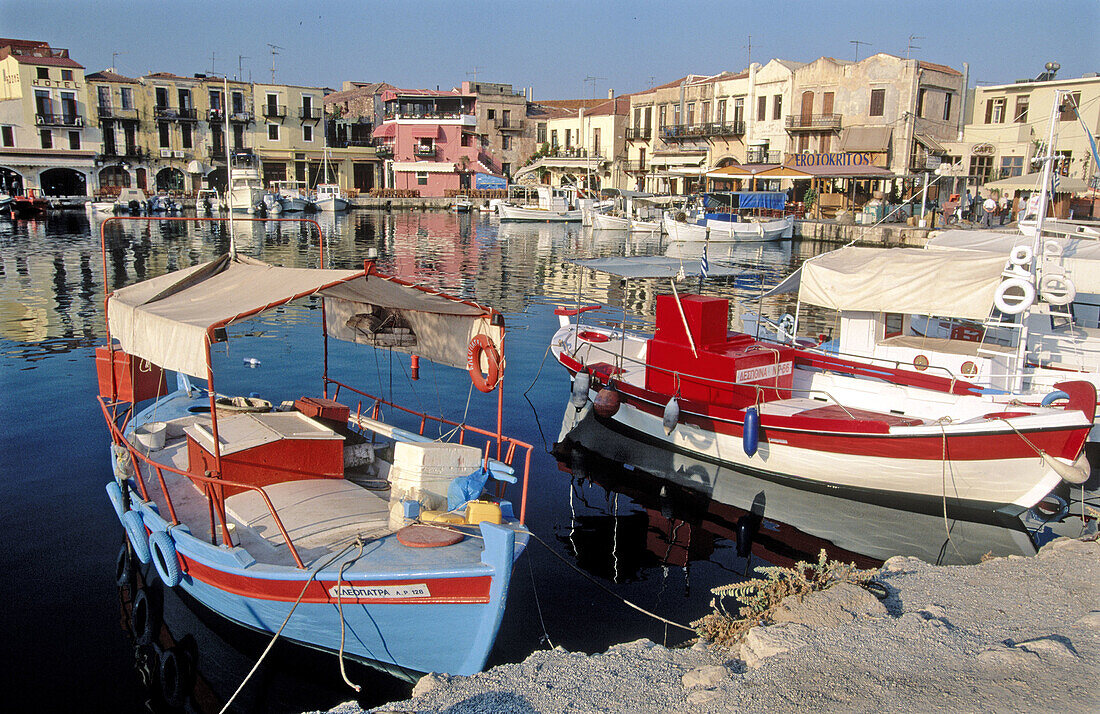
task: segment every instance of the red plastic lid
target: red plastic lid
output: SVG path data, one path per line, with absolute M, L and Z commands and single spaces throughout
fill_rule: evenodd
M 412 524 L 397 531 L 396 536 L 399 542 L 408 547 L 420 548 L 441 547 L 455 544 L 463 540 L 465 536 L 460 532 L 442 527 L 423 524 Z

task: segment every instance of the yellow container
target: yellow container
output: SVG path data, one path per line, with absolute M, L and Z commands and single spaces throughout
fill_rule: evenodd
M 435 511 L 429 510 L 421 512 L 420 517 L 421 521 L 429 523 L 458 524 L 464 524 L 465 520 L 462 515 L 455 513 L 443 511 Z
M 500 507 L 497 503 L 484 501 L 471 501 L 467 503 L 466 509 L 465 522 L 471 525 L 486 521 L 496 524 L 500 524 L 502 520 L 502 516 Z

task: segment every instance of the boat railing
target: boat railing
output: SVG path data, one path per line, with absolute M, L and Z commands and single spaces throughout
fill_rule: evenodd
M 146 464 L 155 474 L 169 512 L 171 526 L 175 526 L 181 523 L 174 506 L 170 492 L 164 477 L 165 471 L 185 477 L 198 486 L 209 504 L 211 543 L 216 544 L 216 529 L 220 522 L 224 543 L 232 545 L 228 524 L 224 514 L 224 501 L 215 493 L 215 487 L 230 487 L 257 492 L 270 513 L 296 564 L 301 570 L 306 568 L 300 556 L 267 493 L 259 486 L 231 481 L 219 477 L 196 474 L 157 462 L 136 448 L 125 436 L 113 416 L 106 399 L 98 397 L 114 443 L 126 449 L 133 468 L 133 476 L 143 501 L 151 501 L 141 468 L 142 463 Z
M 530 465 L 533 449 L 532 445 L 511 437 L 485 429 L 439 416 L 431 415 L 411 409 L 352 387 L 326 376 L 324 380 L 327 393 L 328 384 L 336 387 L 333 399 L 338 399 L 340 391 L 345 389 L 366 399 L 371 402 L 370 411 L 372 419 L 378 419 L 383 405 L 412 416 L 419 419 L 418 434 L 424 436 L 429 422 L 448 427 L 451 433 L 457 432 L 457 443 L 465 445 L 468 432 L 486 438 L 490 445 L 494 440 L 497 445 L 497 459 L 509 466 L 514 466 L 518 449 L 523 451 L 523 468 L 519 522 L 525 523 L 525 517 Z M 361 413 L 362 402 L 356 411 Z

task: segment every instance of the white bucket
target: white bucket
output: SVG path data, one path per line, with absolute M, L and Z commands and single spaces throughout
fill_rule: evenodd
M 135 428 L 134 433 L 135 437 L 140 444 L 150 450 L 160 449 L 164 447 L 166 435 L 167 425 L 165 422 L 154 421 L 142 425 Z

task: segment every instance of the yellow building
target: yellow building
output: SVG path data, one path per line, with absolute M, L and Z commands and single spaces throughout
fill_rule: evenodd
M 67 49 L 53 48 L 46 42 L 0 38 L 0 190 L 21 193 L 28 189 L 38 189 L 49 196 L 88 196 L 93 182 L 94 158 L 99 146 L 87 130 L 88 98 L 83 67 L 70 58 Z
M 323 159 L 324 139 L 323 100 L 326 93 L 322 88 L 291 85 L 263 84 L 253 84 L 253 112 L 257 119 L 255 128 L 253 147 L 262 165 L 263 183 L 268 187 L 274 182 L 291 180 L 302 181 L 313 187 L 318 181 Z M 335 179 L 335 164 L 329 170 Z

